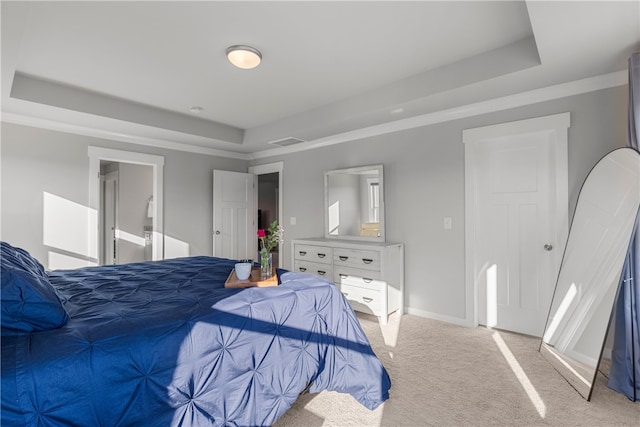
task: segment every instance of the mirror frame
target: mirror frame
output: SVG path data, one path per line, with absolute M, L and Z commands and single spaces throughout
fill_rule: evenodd
M 580 242 L 585 243 L 581 237 L 576 237 L 576 226 L 575 222 L 580 208 L 583 210 L 579 215 L 584 216 L 584 210 L 582 196 L 587 185 L 594 187 L 590 179 L 597 173 L 600 166 L 605 161 L 615 161 L 615 157 L 627 151 L 633 156 L 638 168 L 638 176 L 640 176 L 640 153 L 632 148 L 625 147 L 613 150 L 596 163 L 581 186 L 557 279 L 547 319 L 539 347 L 539 352 L 572 387 L 584 398 L 589 402 L 593 391 L 597 374 L 604 350 L 607 333 L 611 324 L 615 303 L 620 287 L 620 280 L 626 256 L 640 215 L 640 202 L 636 200 L 635 211 L 631 209 L 625 223 L 629 229 L 622 229 L 629 234 L 621 234 L 622 240 L 614 253 L 620 258 L 610 259 L 611 263 L 609 267 L 615 276 L 610 283 L 603 283 L 608 288 L 607 300 L 599 303 L 602 310 L 607 310 L 606 325 L 602 323 L 592 324 L 594 318 L 582 319 L 581 326 L 586 329 L 590 325 L 590 331 L 595 332 L 592 340 L 595 359 L 595 366 L 588 365 L 576 359 L 566 352 L 556 350 L 552 344 L 546 343 L 549 339 L 545 336 L 554 329 L 552 317 L 562 310 L 568 291 L 560 304 L 556 304 L 556 298 L 561 298 L 558 294 L 558 288 L 578 277 L 584 279 L 579 273 L 566 273 L 567 254 L 571 247 L 577 244 L 576 239 Z M 578 288 L 576 295 L 581 296 L 585 290 Z M 596 272 L 601 273 L 603 266 Z M 554 315 L 554 307 L 558 309 Z M 611 291 L 615 291 L 611 297 Z M 633 208 L 634 204 L 628 207 Z
M 385 242 L 385 214 L 384 191 L 384 177 L 382 164 L 370 165 L 325 171 L 324 176 L 324 235 L 326 239 L 343 240 L 365 241 L 374 242 Z M 367 171 L 376 170 L 379 178 L 379 236 L 342 235 L 333 235 L 329 233 L 329 178 L 334 175 L 345 174 L 362 174 Z

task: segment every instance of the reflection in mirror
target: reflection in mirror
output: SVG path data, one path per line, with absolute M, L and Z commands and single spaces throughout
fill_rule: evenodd
M 328 171 L 324 175 L 325 191 L 325 237 L 356 240 L 385 241 L 384 212 L 383 191 L 384 187 L 382 165 L 375 165 Z
M 573 387 L 586 399 L 590 399 L 605 339 L 621 274 L 640 203 L 640 153 L 628 147 L 611 152 L 596 164 L 589 174 L 580 191 L 551 306 L 540 348 L 540 352 Z

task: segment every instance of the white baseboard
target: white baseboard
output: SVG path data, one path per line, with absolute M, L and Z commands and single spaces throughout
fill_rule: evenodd
M 466 327 L 474 327 L 477 325 L 474 325 L 466 319 L 459 318 L 440 314 L 418 309 L 410 307 L 405 307 L 405 313 L 425 318 L 441 321 L 458 325 Z

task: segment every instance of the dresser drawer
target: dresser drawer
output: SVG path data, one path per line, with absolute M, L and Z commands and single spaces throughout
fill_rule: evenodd
M 333 280 L 333 268 L 331 265 L 301 260 L 295 260 L 294 265 L 294 271 L 308 273 L 323 277 L 331 281 Z
M 341 285 L 340 290 L 350 303 L 353 309 L 361 312 L 373 314 L 377 316 L 384 314 L 386 315 L 382 299 L 381 292 L 349 285 Z
M 340 285 L 345 284 L 373 290 L 378 290 L 380 291 L 386 289 L 386 282 L 380 280 L 380 272 L 376 271 L 340 266 L 336 266 L 334 269 L 334 274 L 333 279 L 336 284 Z
M 346 266 L 360 268 L 370 270 L 380 270 L 380 252 L 376 251 L 359 250 L 355 249 L 334 248 L 333 255 L 333 262 L 335 266 Z
M 320 246 L 310 245 L 296 244 L 294 248 L 294 260 L 302 260 L 326 264 L 332 264 L 333 258 L 333 248 Z

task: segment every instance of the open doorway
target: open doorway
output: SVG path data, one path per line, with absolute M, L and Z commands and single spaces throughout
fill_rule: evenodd
M 258 202 L 258 229 L 267 229 L 273 221 L 279 221 L 279 173 L 270 173 L 258 175 L 258 190 L 257 194 Z M 273 249 L 272 257 L 274 267 L 280 268 L 279 257 L 279 245 Z
M 102 199 L 104 193 L 101 189 L 103 185 L 101 166 L 105 167 L 102 171 L 107 172 L 110 164 L 119 164 L 118 185 L 111 191 L 123 193 L 123 178 L 128 182 L 134 182 L 131 186 L 137 186 L 136 178 L 131 178 L 129 172 L 136 170 L 139 166 L 149 168 L 145 171 L 151 173 L 152 187 L 143 186 L 142 190 L 133 192 L 124 191 L 126 198 L 130 194 L 134 194 L 131 201 L 122 199 L 123 194 L 120 194 L 118 205 L 132 206 L 135 211 L 135 215 L 141 226 L 142 230 L 136 225 L 127 225 L 128 221 L 122 222 L 123 218 L 121 213 L 113 214 L 113 221 L 116 225 L 114 230 L 120 230 L 116 243 L 126 240 L 139 248 L 144 255 L 144 249 L 150 247 L 152 261 L 164 259 L 163 201 L 163 177 L 164 157 L 160 156 L 91 146 L 88 148 L 90 181 L 89 192 L 89 239 L 90 257 L 101 263 L 114 263 L 104 259 L 104 253 L 112 248 L 106 249 L 102 242 L 103 231 L 106 223 L 101 207 L 105 203 Z M 129 255 L 120 248 L 116 253 L 116 259 L 118 263 L 129 262 Z M 144 241 L 150 238 L 150 245 Z M 117 211 L 122 211 L 121 206 Z M 151 224 L 148 229 L 149 219 Z
M 257 176 L 257 181 L 256 204 L 257 208 L 256 212 L 258 228 L 267 228 L 276 219 L 279 224 L 284 226 L 282 215 L 282 202 L 283 162 L 274 163 L 250 167 L 248 172 Z M 273 263 L 276 268 L 286 268 L 283 261 L 284 252 L 283 245 L 278 245 L 272 253 Z M 258 251 L 256 238 L 256 253 Z M 286 228 L 285 230 L 285 239 L 286 237 Z
M 152 237 L 153 233 L 153 167 L 146 165 L 100 160 L 100 191 L 98 216 L 99 220 L 99 261 L 101 265 L 108 264 L 118 264 L 147 261 L 151 261 L 153 257 Z

